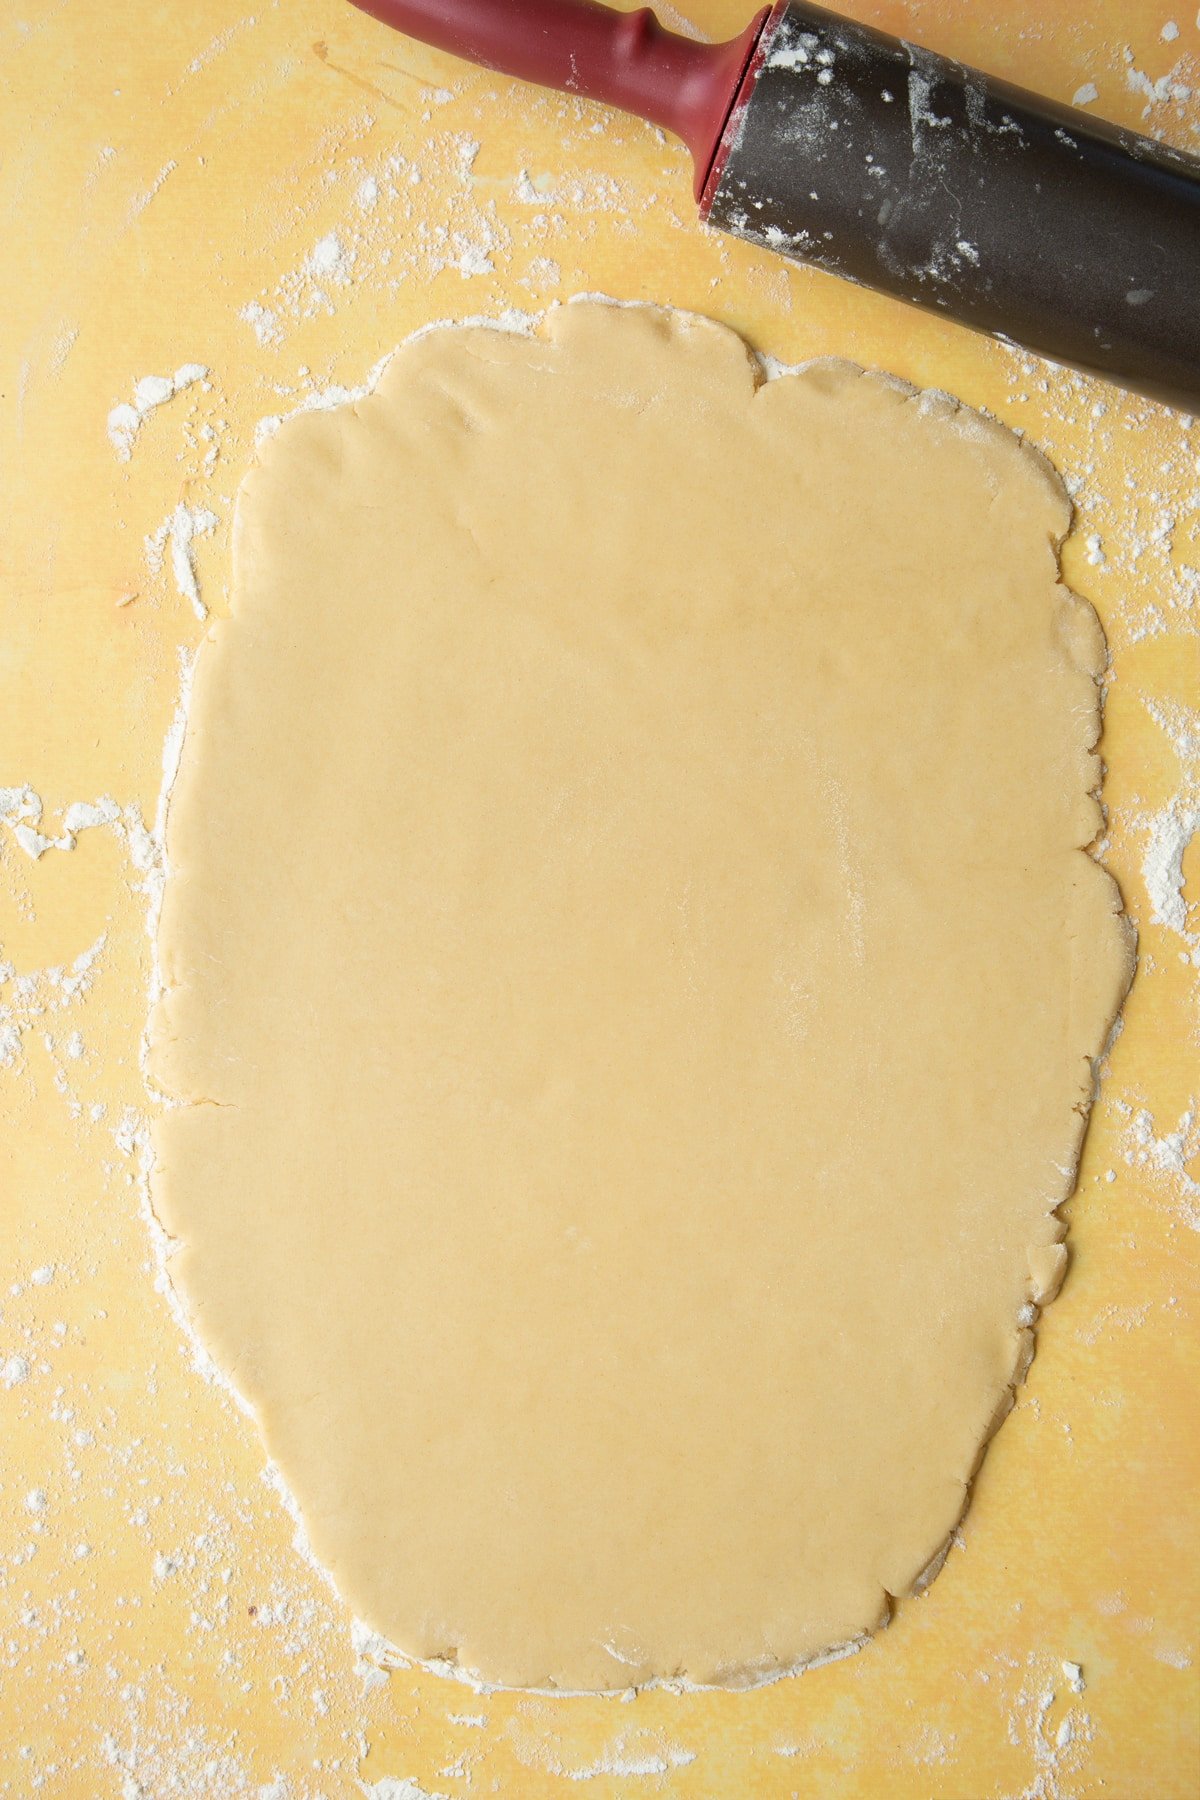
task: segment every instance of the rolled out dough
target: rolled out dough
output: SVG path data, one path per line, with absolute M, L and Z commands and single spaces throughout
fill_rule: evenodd
M 179 1104 L 158 1124 L 154 1204 L 180 1245 L 171 1270 L 211 1351 L 255 1411 L 320 1557 L 357 1613 L 406 1652 L 513 1685 L 607 1688 L 673 1675 L 707 1683 L 752 1681 L 864 1634 L 927 1572 L 962 1513 L 972 1473 L 1029 1355 L 1028 1305 L 1051 1297 L 1097 1055 L 1130 976 L 1130 945 L 1115 885 L 1084 850 L 1097 832 L 1099 622 L 1057 579 L 1069 504 L 1049 467 L 1000 427 L 946 400 L 828 361 L 766 383 L 733 332 L 691 317 L 583 303 L 552 313 L 535 336 L 442 329 L 407 343 L 365 402 L 288 420 L 247 475 L 238 501 L 233 616 L 214 623 L 201 656 L 169 832 L 152 1071 Z

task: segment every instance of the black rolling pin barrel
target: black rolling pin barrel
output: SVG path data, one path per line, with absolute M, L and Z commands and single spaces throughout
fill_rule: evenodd
M 1101 123 L 815 6 L 795 3 L 771 14 L 709 176 L 701 211 L 714 226 L 1044 354 L 1139 389 L 1189 411 L 1200 410 L 1200 163 L 1145 138 Z

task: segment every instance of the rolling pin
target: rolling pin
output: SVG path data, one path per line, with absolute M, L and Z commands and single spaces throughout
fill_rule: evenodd
M 693 154 L 701 219 L 717 228 L 1191 412 L 1200 412 L 1200 161 L 801 0 L 780 0 L 729 43 L 706 44 L 666 31 L 649 10 L 622 13 L 590 0 L 353 0 L 362 10 L 420 40 L 498 71 L 628 110 L 681 137 Z

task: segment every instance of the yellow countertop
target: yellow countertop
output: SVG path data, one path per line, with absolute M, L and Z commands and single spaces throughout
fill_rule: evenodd
M 697 227 L 685 152 L 641 124 L 470 70 L 390 34 L 336 0 L 205 0 L 188 7 L 21 0 L 0 16 L 0 787 L 18 789 L 0 826 L 0 1096 L 4 1105 L 0 1338 L 0 1795 L 129 1800 L 588 1795 L 926 1800 L 1186 1800 L 1200 1792 L 1197 1539 L 1200 917 L 1172 859 L 1200 812 L 1200 428 L 1158 409 Z M 1048 451 L 1077 496 L 1064 574 L 1100 608 L 1113 655 L 1105 737 L 1110 834 L 1104 850 L 1140 931 L 1140 969 L 1106 1073 L 1070 1215 L 1071 1270 L 1013 1414 L 989 1451 L 968 1517 L 940 1578 L 859 1655 L 749 1694 L 647 1692 L 629 1700 L 488 1695 L 409 1668 L 384 1676 L 353 1647 L 346 1610 L 298 1552 L 251 1423 L 202 1370 L 171 1308 L 145 1213 L 143 1155 L 150 1099 L 139 1067 L 160 856 L 154 822 L 184 665 L 227 600 L 231 505 L 260 421 L 336 384 L 355 387 L 406 334 L 430 320 L 536 309 L 586 290 L 709 312 L 787 362 L 840 353 L 987 407 Z M 959 0 L 857 0 L 858 16 L 1044 91 L 1108 117 L 1200 149 L 1200 29 L 1194 15 L 1138 0 L 1017 0 L 990 10 Z M 747 4 L 693 0 L 687 18 L 714 38 L 744 23 Z

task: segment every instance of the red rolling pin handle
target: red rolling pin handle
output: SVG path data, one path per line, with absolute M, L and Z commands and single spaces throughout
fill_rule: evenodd
M 357 6 L 380 21 L 430 45 L 517 78 L 594 99 L 647 119 L 680 137 L 692 152 L 696 173 L 695 192 L 700 197 L 721 136 L 768 13 L 764 8 L 737 39 L 718 45 L 697 42 L 664 30 L 649 9 L 623 14 L 589 0 L 353 0 Z

